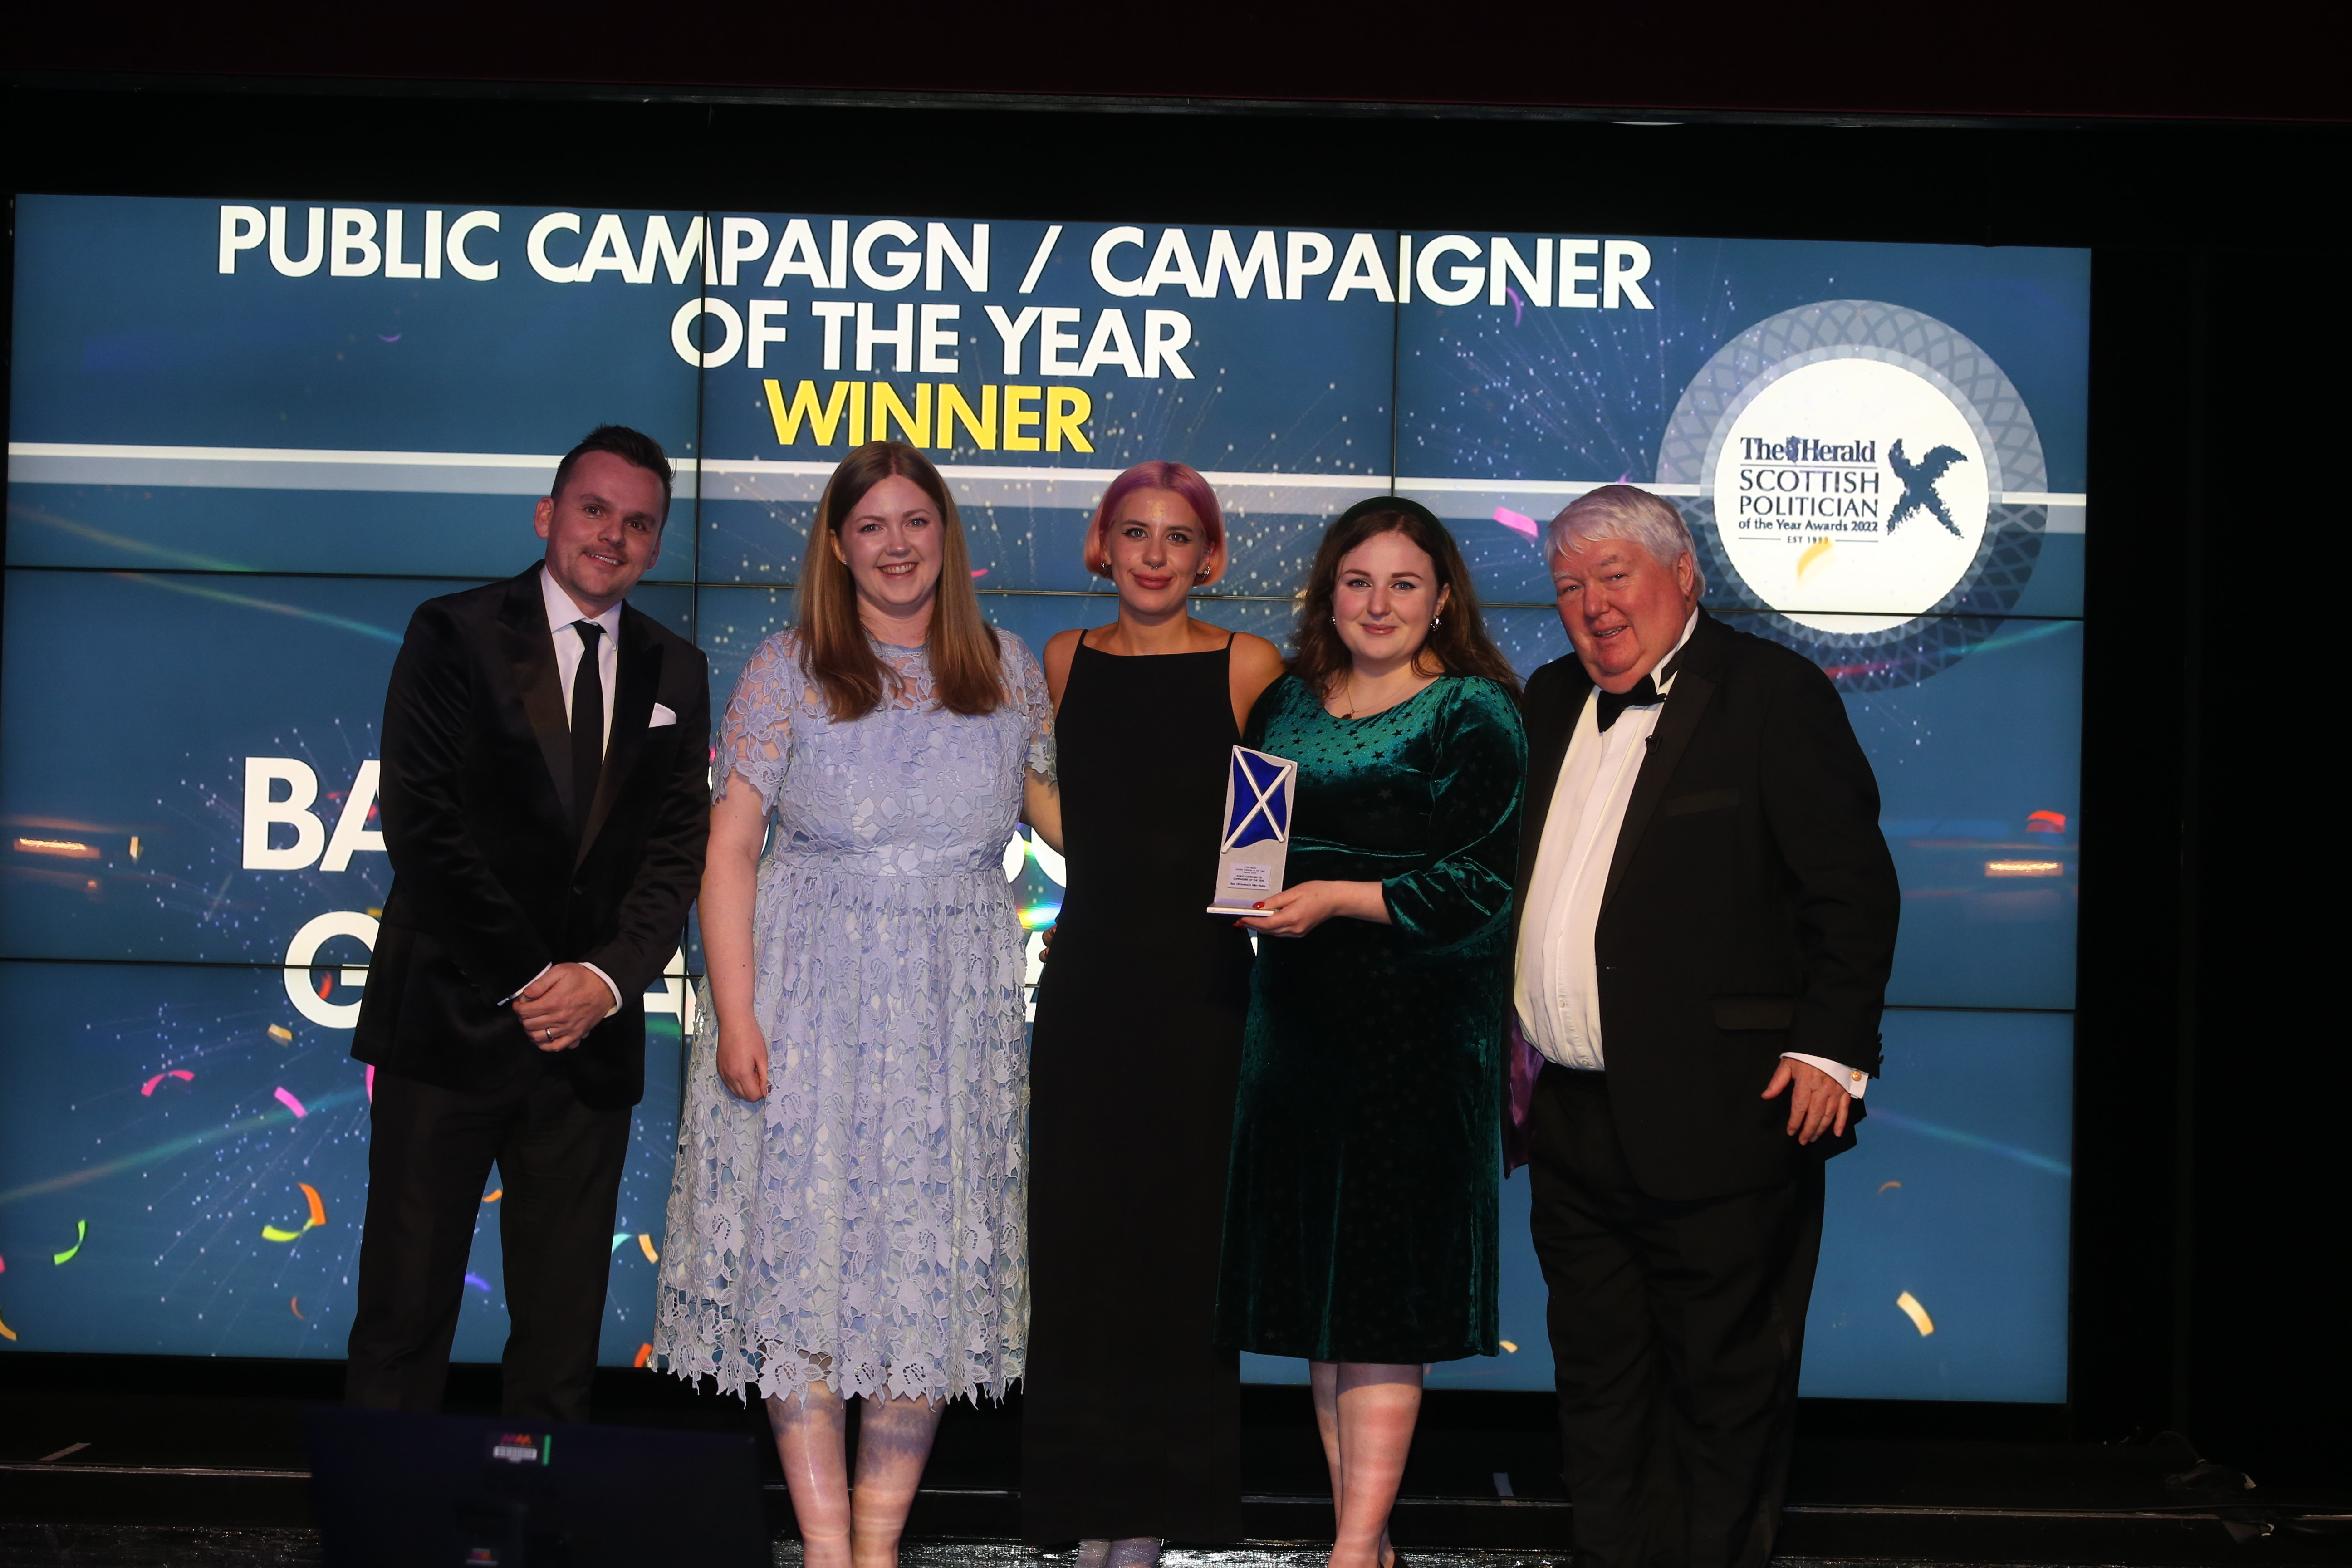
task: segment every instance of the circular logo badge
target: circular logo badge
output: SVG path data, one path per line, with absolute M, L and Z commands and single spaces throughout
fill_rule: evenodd
M 1756 628 L 1812 657 L 1843 687 L 1864 689 L 1909 684 L 1949 665 L 1991 632 L 2031 575 L 2047 519 L 2046 505 L 2008 503 L 2005 492 L 2042 493 L 2046 483 L 2040 443 L 2021 398 L 1996 364 L 1962 334 L 1931 317 L 1880 301 L 1829 301 L 1784 312 L 1749 328 L 1717 353 L 1682 395 L 1661 447 L 1657 480 L 1676 489 L 1720 608 L 1755 611 Z
M 1804 365 L 1766 385 L 1729 425 L 1711 474 L 1718 539 L 1735 571 L 1759 596 L 1798 623 L 1822 631 L 1853 633 L 1896 626 L 1936 606 L 1970 568 L 1981 541 L 1988 510 L 1983 451 L 1971 427 L 1937 387 L 1900 365 L 1844 358 Z

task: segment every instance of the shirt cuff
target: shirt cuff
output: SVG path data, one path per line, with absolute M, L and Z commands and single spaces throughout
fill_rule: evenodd
M 545 965 L 520 987 L 499 1002 L 499 1006 L 509 1006 L 526 991 L 551 970 L 555 966 L 551 963 Z
M 623 1004 L 620 989 L 609 974 L 594 964 L 582 961 L 582 966 L 596 975 L 604 984 L 613 996 L 613 1005 L 602 1016 L 607 1019 L 620 1012 Z
M 1805 1064 L 1827 1074 L 1844 1087 L 1853 1100 L 1864 1100 L 1870 1075 L 1850 1068 L 1846 1065 L 1828 1058 L 1791 1052 L 1783 1052 L 1782 1058 Z
M 622 1002 L 620 989 L 609 974 L 594 964 L 582 961 L 581 966 L 587 969 L 601 980 L 614 998 L 613 1004 L 602 1016 L 608 1019 L 621 1011 Z M 509 1005 L 526 991 L 556 966 L 550 963 L 521 987 L 499 1003 L 500 1007 Z

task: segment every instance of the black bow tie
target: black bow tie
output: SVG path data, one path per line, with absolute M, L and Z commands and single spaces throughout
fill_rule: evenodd
M 1664 700 L 1652 676 L 1646 675 L 1632 689 L 1622 694 L 1613 694 L 1602 689 L 1597 692 L 1597 721 L 1599 729 L 1605 733 L 1627 708 L 1655 706 Z

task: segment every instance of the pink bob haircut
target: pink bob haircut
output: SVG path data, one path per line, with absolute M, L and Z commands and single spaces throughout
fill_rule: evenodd
M 1090 574 L 1108 576 L 1108 532 L 1126 499 L 1139 491 L 1162 490 L 1179 497 L 1189 506 L 1202 525 L 1205 540 L 1203 587 L 1219 580 L 1226 567 L 1225 533 L 1221 508 L 1211 487 L 1198 471 L 1181 462 L 1151 460 L 1130 467 L 1108 486 L 1085 535 L 1084 562 Z

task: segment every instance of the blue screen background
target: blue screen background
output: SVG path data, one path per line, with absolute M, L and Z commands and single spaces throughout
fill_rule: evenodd
M 2085 252 L 1651 237 L 1650 311 L 1319 300 L 1103 296 L 1087 267 L 1100 226 L 1069 225 L 1027 294 L 1016 288 L 1047 226 L 997 223 L 988 290 L 947 269 L 937 291 L 742 283 L 548 281 L 526 264 L 523 240 L 544 209 L 504 209 L 472 253 L 500 260 L 496 281 L 278 275 L 257 248 L 218 271 L 218 202 L 36 196 L 18 208 L 0 754 L 0 1350 L 340 1356 L 365 1195 L 366 1083 L 347 1033 L 310 1016 L 356 999 L 365 944 L 336 935 L 289 973 L 293 933 L 320 915 L 380 910 L 390 868 L 363 842 L 342 869 L 250 868 L 245 786 L 251 758 L 300 763 L 331 833 L 374 751 L 384 682 L 408 616 L 420 600 L 520 571 L 541 552 L 529 520 L 555 458 L 598 421 L 633 423 L 706 468 L 683 476 L 659 563 L 632 601 L 709 653 L 715 712 L 760 639 L 786 625 L 816 493 L 846 444 L 779 446 L 761 381 L 1075 384 L 1091 392 L 1093 452 L 945 449 L 990 619 L 1030 643 L 1113 616 L 1077 545 L 1101 484 L 1129 461 L 1171 457 L 1214 475 L 1233 533 L 1233 568 L 1196 614 L 1280 640 L 1323 523 L 1357 498 L 1428 481 L 1644 480 L 1681 390 L 1723 343 L 1772 313 L 1822 299 L 1883 299 L 1944 320 L 1997 359 L 2032 410 L 2054 492 L 2084 489 L 2089 289 Z M 1905 903 L 1880 1080 L 1858 1150 L 1831 1163 L 1829 1226 L 1808 1339 L 1804 1393 L 1823 1397 L 2046 1401 L 2064 1398 L 2084 536 L 2054 525 L 2011 610 L 1979 627 L 1965 655 L 1911 683 L 1845 694 L 1878 778 Z M 676 1129 L 680 1023 L 675 987 L 654 993 L 647 1074 L 616 1226 L 602 1356 L 626 1365 L 646 1343 Z M 1184 310 L 1192 379 L 1083 376 L 1002 369 L 986 305 L 1076 309 L 1083 335 L 1107 307 Z M 1447 507 L 1499 643 L 1524 674 L 1568 651 L 1536 546 L 1475 500 Z M 827 368 L 812 304 L 824 297 L 957 305 L 959 370 L 920 374 Z M 1503 1356 L 1437 1366 L 1433 1386 L 1548 1388 L 1550 1369 L 1521 1174 L 1504 1184 Z M 790 300 L 765 366 L 689 364 L 673 344 L 673 315 L 696 296 Z M 457 1355 L 495 1361 L 505 1331 L 496 1201 L 483 1204 Z M 1027 856 L 1019 900 L 1041 926 L 1059 904 L 1058 884 Z M 1988 862 L 2031 852 L 2064 870 L 2025 884 L 1988 879 Z M 1710 602 L 1735 625 L 1775 636 L 1768 618 L 1729 593 Z M 1305 1365 L 1248 1357 L 1248 1377 L 1297 1382 Z

